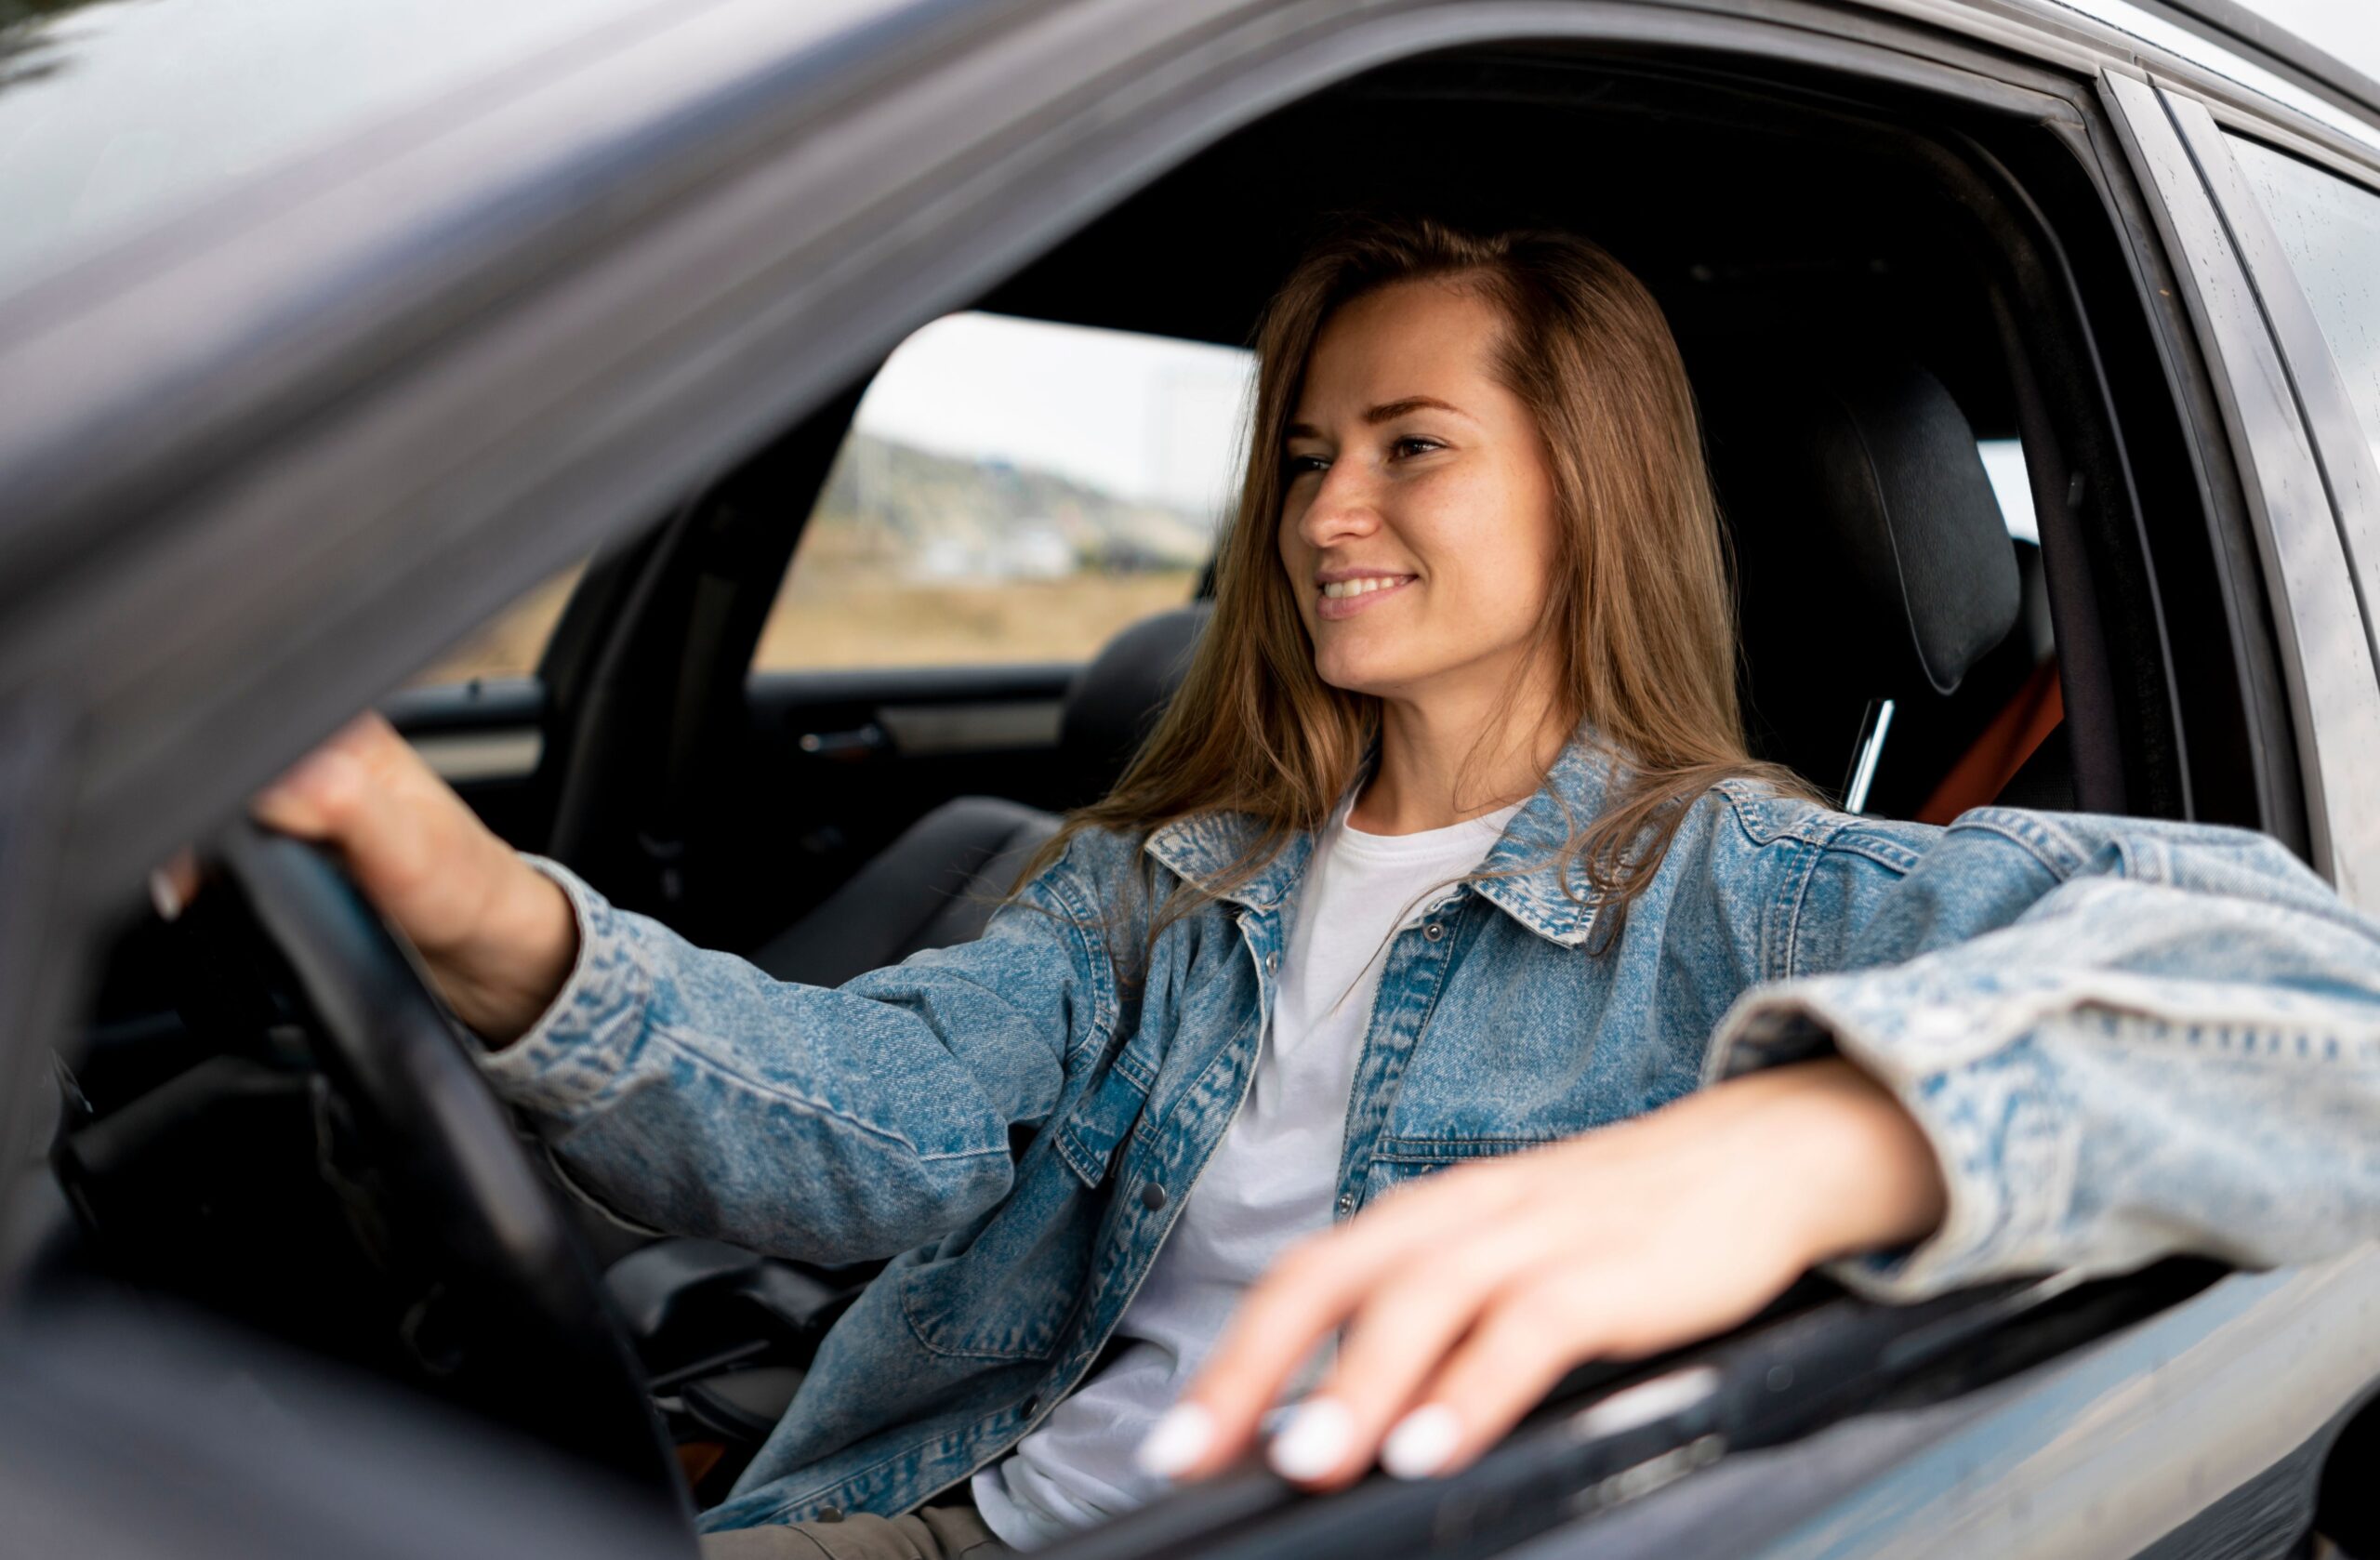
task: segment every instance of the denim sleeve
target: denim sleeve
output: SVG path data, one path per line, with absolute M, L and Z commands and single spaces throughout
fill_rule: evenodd
M 1944 1224 L 1914 1249 L 1833 1264 L 1835 1276 L 1879 1298 L 1911 1300 L 1989 1279 L 2064 1269 L 2111 1274 L 2185 1250 L 2254 1268 L 2323 1258 L 2380 1234 L 2380 925 L 2353 912 L 2273 840 L 2240 830 L 1990 810 L 1964 817 L 1897 875 L 1809 864 L 1813 879 L 1838 872 L 1826 929 L 1809 942 L 1831 964 L 1747 994 L 1722 1022 L 1705 1067 L 1708 1079 L 1837 1050 L 1889 1088 L 1927 1135 L 1950 1190 Z
M 923 953 L 832 989 L 776 981 L 742 958 L 695 947 L 654 920 L 615 908 L 562 866 L 529 858 L 565 890 L 578 921 L 579 953 L 560 994 L 528 1034 L 481 1061 L 497 1092 L 526 1109 L 569 1178 L 615 1212 L 675 1233 L 713 1236 L 757 1250 L 827 1263 L 892 1255 L 961 1224 L 1005 1196 L 1013 1171 L 1009 1129 L 1044 1119 L 1060 1098 L 1068 1059 L 1113 1026 L 1115 1002 L 1094 902 L 1081 878 L 1063 860 L 1042 874 L 970 945 Z

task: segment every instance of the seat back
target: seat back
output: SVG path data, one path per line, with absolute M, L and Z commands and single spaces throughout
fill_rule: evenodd
M 751 960 L 777 978 L 832 985 L 925 949 L 964 943 L 977 937 L 1031 855 L 1059 827 L 1059 815 L 1000 798 L 959 797 L 929 812 L 799 921 L 750 953 Z M 1171 698 L 1211 611 L 1203 601 L 1155 615 L 1120 631 L 1077 676 L 1062 715 L 1059 747 L 1067 773 L 1067 805 L 1087 804 L 1110 788 Z
M 1944 698 L 2012 628 L 2021 609 L 2018 572 L 2003 518 L 1967 421 L 1940 382 L 1915 363 L 1870 352 L 1820 352 L 1772 342 L 1696 373 L 1715 486 L 1737 560 L 1747 717 L 1755 753 L 1786 764 L 1839 797 L 1879 706 Z
M 1060 750 L 1068 776 L 1065 800 L 1068 806 L 1087 804 L 1110 790 L 1171 700 L 1211 615 L 1211 602 L 1197 601 L 1144 618 L 1117 634 L 1078 675 L 1068 694 L 1061 721 Z

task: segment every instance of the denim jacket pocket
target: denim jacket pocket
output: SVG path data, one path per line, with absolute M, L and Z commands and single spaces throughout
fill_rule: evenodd
M 1047 1358 L 1055 1349 L 1067 1305 L 1049 1303 L 1041 1291 L 1050 1286 L 988 1260 L 979 1249 L 950 1258 L 931 1260 L 901 1273 L 899 1295 L 902 1313 L 916 1339 L 932 1354 L 946 1357 L 1003 1361 L 1033 1361 Z
M 1120 1059 L 1097 1079 L 1066 1117 L 1056 1136 L 1056 1151 L 1087 1188 L 1101 1186 L 1114 1168 L 1118 1147 L 1138 1119 L 1147 1099 L 1147 1086 L 1136 1077 Z
M 1384 1137 L 1371 1155 L 1364 1181 L 1363 1198 L 1367 1207 L 1388 1192 L 1415 1180 L 1452 1167 L 1541 1147 L 1561 1140 L 1554 1137 L 1526 1136 L 1522 1137 Z
M 1146 1099 L 1142 1086 L 1123 1069 L 1111 1067 L 1063 1117 L 1052 1136 L 1052 1155 L 1029 1157 L 1017 1186 L 972 1238 L 962 1233 L 899 1276 L 901 1310 L 913 1333 L 929 1351 L 945 1356 L 1007 1361 L 1045 1359 L 1056 1349 L 1087 1286 L 1097 1221 L 1084 1216 L 1083 1204 L 1095 1195 Z

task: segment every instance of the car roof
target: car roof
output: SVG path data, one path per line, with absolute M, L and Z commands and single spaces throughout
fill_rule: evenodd
M 0 205 L 16 218 L 0 231 L 0 298 L 113 237 L 370 130 L 379 137 L 431 136 L 554 71 L 620 50 L 663 48 L 723 0 L 516 0 L 495 9 L 466 0 L 390 0 L 367 7 L 326 7 L 309 0 L 241 0 L 138 6 L 65 0 L 0 30 Z M 2380 115 L 2380 85 L 2346 59 L 2229 0 L 2002 0 L 2044 27 L 2069 24 L 2078 14 L 2180 58 L 2350 136 L 2368 138 Z M 856 29 L 882 29 L 924 7 L 911 0 L 825 0 L 793 8 L 794 36 L 749 34 L 750 58 L 816 48 Z M 1954 25 L 1993 18 L 1988 0 L 1854 0 L 1891 11 L 1924 10 Z M 985 15 L 1008 7 L 975 0 Z
M 91 796 L 128 799 L 133 776 L 240 706 L 239 668 L 264 668 L 261 608 L 250 599 L 189 604 L 193 557 L 210 556 L 216 590 L 310 589 L 316 604 L 273 608 L 293 637 L 375 569 L 373 613 L 423 612 L 418 578 L 446 581 L 435 608 L 374 654 L 416 654 L 585 548 L 623 511 L 680 497 L 691 470 L 845 382 L 926 311 L 981 296 L 1063 223 L 1091 212 L 1148 177 L 1048 189 L 1027 157 L 992 164 L 952 127 L 955 104 L 919 85 L 965 79 L 964 110 L 1013 137 L 1051 103 L 1109 100 L 1072 73 L 1076 59 L 1164 59 L 1229 25 L 1260 40 L 1280 0 L 1155 0 L 1137 9 L 1038 0 L 688 0 L 667 7 L 607 0 L 607 23 L 521 46 L 502 63 L 327 138 L 0 297 L 0 698 L 64 684 L 66 707 L 94 709 Z M 601 262 L 640 268 L 638 319 L 611 318 L 622 341 L 647 326 L 713 343 L 707 314 L 655 324 L 683 294 L 689 309 L 759 308 L 746 284 L 678 263 L 692 211 L 734 237 L 736 267 L 761 266 L 786 321 L 831 293 L 869 245 L 899 244 L 901 201 L 918 222 L 970 236 L 931 287 L 877 264 L 867 273 L 872 312 L 823 311 L 761 359 L 756 332 L 739 326 L 738 403 L 699 430 L 602 422 L 585 387 L 646 383 L 631 361 L 598 362 L 603 332 L 563 324 Z M 2380 126 L 2123 0 L 2077 0 L 2112 21 L 2052 0 L 1859 0 L 1861 7 L 2032 57 L 2083 80 L 2112 64 L 2189 81 L 2380 166 Z M 525 497 L 485 422 L 455 428 L 466 388 L 536 341 L 555 401 L 526 409 L 553 471 L 612 472 L 602 498 Z M 340 447 L 375 486 L 335 487 L 325 464 L 263 469 L 261 454 L 333 419 L 355 430 Z M 1431 45 L 1536 34 L 1496 7 L 1425 6 Z M 421 439 L 434 423 L 456 460 L 450 476 L 371 454 L 373 440 Z M 167 635 L 128 636 L 122 625 L 164 623 L 210 638 L 214 682 Z M 112 631 L 55 586 L 109 579 Z M 1031 43 L 1047 71 L 1002 75 L 990 63 L 1010 42 Z M 1177 126 L 1147 158 L 1177 158 L 1197 136 Z M 124 828 L 110 845 L 128 856 L 160 841 Z M 1903 53 L 1925 50 L 1924 33 L 1890 29 Z M 648 406 L 667 387 L 603 391 Z M 639 464 L 637 438 L 681 452 Z M 1869 24 L 1855 15 L 1837 25 L 1848 47 Z M 767 190 L 774 227 L 750 226 Z M 154 813 L 144 821 L 160 835 L 182 820 Z M 1270 85 L 1275 103 L 1313 88 Z M 370 394 L 390 411 L 349 415 Z
M 0 239 L 0 387 L 25 376 L 46 393 L 0 408 L 0 512 L 22 522 L 48 509 L 22 482 L 36 448 L 122 396 L 178 379 L 213 354 L 284 332 L 308 305 L 451 258 L 498 225 L 519 234 L 598 190 L 605 169 L 656 165 L 707 127 L 725 129 L 760 96 L 793 102 L 828 77 L 891 69 L 917 46 L 1060 6 L 1022 0 L 809 0 L 800 7 L 727 0 L 518 0 L 496 27 L 468 0 L 393 0 L 360 10 L 298 0 L 226 0 L 215 5 L 75 6 L 0 33 L 0 202 L 17 218 Z M 2190 73 L 2215 89 L 2353 146 L 2380 167 L 2380 86 L 2315 46 L 2264 23 L 2250 35 L 2224 0 L 1852 0 L 2083 67 L 2114 56 Z M 104 311 L 140 322 L 125 327 L 141 350 L 115 354 L 106 335 L 76 337 L 77 373 L 60 377 L 43 350 Z M 0 596 L 20 539 L 0 528 Z M 180 318 L 163 323 L 139 303 L 143 293 Z M 215 50 L 188 65 L 200 39 Z
M 478 84 L 613 37 L 649 33 L 656 0 L 509 0 L 503 7 L 469 7 L 469 0 L 397 0 L 363 7 L 315 5 L 307 0 L 219 0 L 215 5 L 69 3 L 0 32 L 0 205 L 12 218 L 0 228 L 0 292 L 12 291 L 98 239 L 148 225 L 258 173 L 376 125 L 466 97 Z
M 129 374 L 144 391 L 227 344 L 270 333 L 307 303 L 456 251 L 495 222 L 522 229 L 602 182 L 599 170 L 665 158 L 679 139 L 730 124 L 757 93 L 792 101 L 826 76 L 892 69 L 917 46 L 1063 7 L 1044 0 L 813 0 L 797 7 L 736 0 L 516 0 L 495 25 L 472 0 L 391 0 L 368 7 L 324 7 L 311 0 L 217 0 L 217 4 L 79 5 L 0 30 L 0 206 L 15 218 L 0 235 L 0 387 L 26 372 L 49 393 L 0 410 L 0 512 L 21 520 L 44 509 L 16 480 L 36 444 L 100 408 Z M 2084 68 L 2112 57 L 2171 71 L 2354 149 L 2380 167 L 2380 85 L 2312 44 L 2218 0 L 1851 0 Z M 106 305 L 162 286 L 185 313 L 170 331 L 148 320 L 136 335 L 147 350 L 112 363 L 88 361 L 71 377 L 40 371 L 41 346 Z M 10 536 L 0 529 L 0 594 L 10 571 Z

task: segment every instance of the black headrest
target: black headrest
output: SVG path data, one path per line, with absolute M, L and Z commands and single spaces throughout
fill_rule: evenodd
M 1201 601 L 1149 616 L 1122 630 L 1080 671 L 1068 694 L 1062 717 L 1059 747 L 1083 800 L 1104 794 L 1112 786 L 1171 698 L 1186 670 L 1192 651 L 1211 613 L 1210 603 Z
M 1738 553 L 1749 651 L 1778 636 L 1853 659 L 1870 697 L 1953 693 L 1971 667 L 2007 635 L 2020 611 L 2019 580 L 2003 515 L 1985 472 L 1971 427 L 1939 381 L 1912 362 L 1781 349 L 1762 369 L 1714 373 L 1700 387 L 1715 481 Z
M 2012 543 L 1968 423 L 1941 384 L 1919 365 L 1835 345 L 1737 351 L 1723 367 L 1698 366 L 1696 380 L 1718 496 L 1738 559 L 1747 715 L 1755 751 L 1828 787 L 1844 782 L 1870 700 L 1923 701 L 1953 693 L 1971 668 L 2010 632 L 2021 611 L 2019 580 Z

